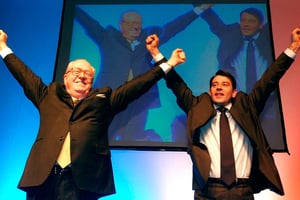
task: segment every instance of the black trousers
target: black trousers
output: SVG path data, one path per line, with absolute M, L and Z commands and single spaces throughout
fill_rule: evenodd
M 63 169 L 63 171 L 59 166 L 55 165 L 52 172 L 47 179 L 41 186 L 29 188 L 27 192 L 27 200 L 95 200 L 99 199 L 97 194 L 85 191 L 79 190 L 74 182 L 72 175 L 71 168 L 69 167 Z
M 212 181 L 208 181 L 207 185 L 206 186 L 203 190 L 195 190 L 194 195 L 194 200 L 254 200 L 253 190 L 252 189 L 249 184 L 245 183 L 240 183 L 234 184 L 230 187 L 229 187 L 224 184 L 220 182 Z

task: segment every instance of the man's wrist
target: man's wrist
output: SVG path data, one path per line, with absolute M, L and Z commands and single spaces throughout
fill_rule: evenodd
M 293 52 L 297 53 L 299 51 L 300 47 L 298 44 L 299 43 L 291 43 L 290 47 L 289 45 L 289 50 L 290 48 Z
M 172 68 L 176 65 L 174 64 L 169 60 L 165 63 L 168 65 Z
M 194 14 L 200 15 L 203 11 L 204 13 L 204 9 L 199 6 L 197 6 L 193 8 L 193 11 L 196 13 Z
M 10 48 L 6 47 L 8 48 L 5 48 L 1 50 L 0 51 L 0 56 L 4 59 L 8 54 L 12 54 L 13 52 Z
M 288 57 L 289 55 L 289 57 L 294 59 L 296 57 L 296 53 L 293 49 L 289 48 L 287 48 L 284 52 Z
M 162 53 L 160 53 L 158 54 L 154 57 L 153 58 L 151 62 L 153 63 L 151 64 L 158 64 L 158 65 L 165 73 L 166 74 L 175 66 L 173 65 L 168 61 L 166 62 L 162 61 L 165 59 Z
M 154 64 L 163 59 L 165 57 L 160 53 L 158 54 L 155 56 L 154 55 L 152 62 L 151 60 L 152 64 Z
M 171 66 L 166 62 L 163 63 L 162 62 L 159 66 L 164 72 L 166 74 L 174 68 Z

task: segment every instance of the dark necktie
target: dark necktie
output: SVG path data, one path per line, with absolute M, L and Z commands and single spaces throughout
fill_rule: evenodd
M 220 122 L 220 144 L 221 164 L 221 179 L 229 186 L 232 184 L 236 177 L 235 170 L 235 165 L 233 149 L 231 134 L 229 125 L 227 117 L 225 113 L 227 109 L 223 107 L 219 107 L 221 108 L 217 108 L 221 111 Z
M 256 67 L 255 56 L 255 52 L 254 43 L 253 45 L 254 39 L 252 38 L 248 38 L 245 40 L 249 41 L 248 44 L 247 49 L 246 66 L 246 92 L 248 93 L 252 90 L 253 86 L 257 79 L 256 74 Z

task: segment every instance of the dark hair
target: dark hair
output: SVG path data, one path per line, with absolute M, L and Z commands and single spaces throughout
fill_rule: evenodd
M 219 75 L 222 76 L 224 76 L 228 78 L 229 79 L 230 79 L 233 89 L 236 89 L 236 81 L 234 77 L 231 73 L 221 70 L 218 70 L 215 74 L 215 75 L 211 77 L 210 82 L 210 87 L 212 87 L 212 83 L 214 78 Z
M 247 13 L 254 16 L 259 20 L 259 21 L 261 25 L 264 21 L 264 17 L 262 13 L 259 9 L 255 8 L 248 8 L 240 12 L 240 17 L 241 17 L 243 13 Z

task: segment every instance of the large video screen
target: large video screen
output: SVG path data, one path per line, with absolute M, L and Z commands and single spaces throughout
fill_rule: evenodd
M 238 0 L 185 1 L 149 0 L 139 1 L 135 0 L 116 1 L 92 0 L 65 0 L 54 80 L 61 82 L 68 62 L 78 58 L 86 58 L 96 69 L 96 74 L 94 82 L 94 88 L 109 86 L 115 88 L 136 76 L 152 68 L 151 57 L 145 48 L 145 39 L 150 34 L 157 34 L 160 39 L 160 49 L 167 58 L 171 55 L 172 50 L 176 48 L 183 48 L 188 60 L 176 69 L 196 95 L 209 90 L 209 80 L 219 68 L 229 71 L 237 78 L 237 88 L 246 92 L 251 88 L 253 83 L 248 83 L 248 80 L 257 80 L 274 59 L 269 3 L 267 0 L 258 0 L 252 1 Z M 160 80 L 152 89 L 140 98 L 129 105 L 127 109 L 117 115 L 113 120 L 109 130 L 109 140 L 111 148 L 179 150 L 186 149 L 187 145 L 186 116 L 176 103 L 175 97 L 167 87 L 164 80 Z M 279 90 L 276 90 L 270 97 L 261 116 L 263 127 L 270 145 L 274 151 L 287 151 Z M 255 54 L 252 60 L 252 72 L 247 71 L 246 44 L 250 43 L 247 37 L 253 33 Z M 259 24 L 255 23 L 255 19 L 259 20 Z

